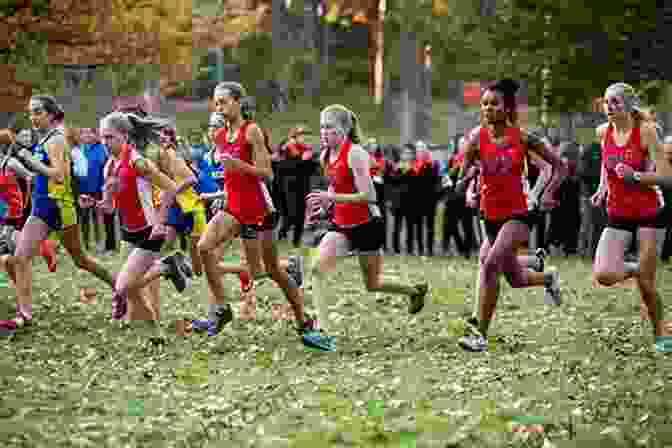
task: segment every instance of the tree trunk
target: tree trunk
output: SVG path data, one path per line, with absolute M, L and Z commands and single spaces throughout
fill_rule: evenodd
M 402 144 L 413 142 L 417 139 L 416 120 L 418 93 L 418 84 L 419 78 L 418 74 L 417 49 L 418 44 L 416 35 L 413 31 L 402 30 L 400 36 L 400 56 L 401 65 L 400 69 L 401 81 L 401 140 Z
M 17 114 L 14 112 L 0 112 L 0 129 L 9 128 L 11 128 L 16 122 Z

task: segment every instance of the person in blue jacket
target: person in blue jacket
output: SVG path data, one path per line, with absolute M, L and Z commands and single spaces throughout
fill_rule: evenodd
M 90 128 L 81 128 L 79 135 L 79 144 L 72 149 L 73 173 L 77 181 L 79 197 L 79 215 L 85 249 L 89 251 L 90 232 L 92 226 L 97 253 L 101 254 L 105 250 L 102 232 L 104 224 L 104 213 L 93 205 L 102 199 L 102 193 L 104 178 L 103 173 L 105 165 L 108 159 L 108 153 L 106 148 L 99 140 L 95 131 Z

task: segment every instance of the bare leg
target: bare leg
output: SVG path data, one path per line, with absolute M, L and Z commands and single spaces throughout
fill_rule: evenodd
M 664 321 L 662 300 L 656 290 L 657 241 L 655 228 L 639 228 L 639 253 L 640 267 L 639 274 L 636 278 L 642 301 L 646 306 L 654 334 L 654 336 L 662 336 L 664 332 L 663 325 Z
M 49 233 L 49 228 L 45 222 L 35 216 L 31 216 L 23 227 L 18 241 L 14 259 L 9 263 L 13 264 L 16 277 L 17 305 L 17 309 L 16 313 L 18 319 L 27 320 L 32 320 L 32 259 L 38 252 L 40 243 L 46 239 Z
M 99 262 L 84 251 L 81 246 L 79 225 L 73 225 L 63 230 L 63 243 L 75 264 L 79 269 L 87 271 L 106 283 L 111 287 L 114 287 L 115 281 L 114 276 L 103 266 Z

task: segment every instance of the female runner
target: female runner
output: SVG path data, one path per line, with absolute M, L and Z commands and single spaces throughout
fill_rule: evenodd
M 47 240 L 51 232 L 59 232 L 63 244 L 78 268 L 88 271 L 112 287 L 114 286 L 114 278 L 106 269 L 84 251 L 81 246 L 80 231 L 76 216 L 75 201 L 71 184 L 71 168 L 62 123 L 65 114 L 52 96 L 39 95 L 31 98 L 29 104 L 29 113 L 33 127 L 40 135 L 40 140 L 32 152 L 24 147 L 14 146 L 13 154 L 23 165 L 34 173 L 32 191 L 32 207 L 31 214 L 23 228 L 17 243 L 15 255 L 6 260 L 7 270 L 17 286 L 17 311 L 16 322 L 19 327 L 32 321 L 32 259 L 37 252 L 41 242 Z
M 598 244 L 594 267 L 594 275 L 597 282 L 605 286 L 610 286 L 630 278 L 636 278 L 642 301 L 646 307 L 654 335 L 656 350 L 663 352 L 672 351 L 672 342 L 664 334 L 663 306 L 661 298 L 656 289 L 656 274 L 657 252 L 656 229 L 662 226 L 659 218 L 658 195 L 650 185 L 656 184 L 655 155 L 659 152 L 660 142 L 654 125 L 645 122 L 640 114 L 641 105 L 633 87 L 624 83 L 615 83 L 606 89 L 604 99 L 604 110 L 609 121 L 595 130 L 602 144 L 602 181 L 598 190 L 591 199 L 594 206 L 600 206 L 606 198 L 607 204 L 608 223 Z M 639 239 L 639 262 L 625 262 L 624 255 L 636 232 Z
M 321 155 L 321 164 L 330 184 L 329 191 L 313 191 L 307 197 L 309 209 L 326 209 L 334 202 L 333 226 L 322 239 L 318 247 L 319 255 L 313 267 L 313 296 L 317 304 L 320 326 L 327 327 L 327 311 L 323 300 L 326 293 L 326 275 L 335 268 L 337 259 L 352 253 L 357 253 L 367 291 L 407 295 L 409 299 L 408 312 L 415 315 L 423 309 L 428 288 L 427 284 L 412 286 L 382 281 L 382 245 L 386 234 L 377 204 L 375 189 L 370 173 L 371 164 L 368 153 L 360 146 L 361 138 L 357 117 L 352 111 L 341 105 L 332 105 L 325 108 L 320 114 L 320 131 L 322 144 L 325 149 Z
M 463 170 L 470 174 L 473 162 L 480 159 L 480 205 L 485 224 L 486 234 L 480 252 L 480 276 L 478 331 L 460 339 L 459 346 L 470 351 L 487 351 L 487 334 L 498 299 L 500 273 L 504 274 L 511 286 L 515 288 L 538 286 L 545 286 L 548 299 L 557 305 L 561 303 L 558 272 L 543 273 L 533 272 L 521 265 L 517 258 L 519 248 L 529 240 L 528 206 L 523 184 L 523 168 L 528 152 L 536 153 L 553 166 L 553 176 L 542 197 L 542 207 L 548 209 L 555 205 L 553 196 L 565 175 L 565 170 L 561 160 L 535 135 L 523 131 L 517 123 L 515 94 L 519 84 L 510 80 L 502 80 L 484 89 L 481 102 L 481 112 L 486 124 L 473 129 L 468 139 Z M 472 179 L 468 176 L 460 182 L 463 186 Z
M 159 170 L 157 166 L 142 154 L 141 150 L 146 150 L 148 142 L 158 140 L 158 132 L 168 124 L 162 120 L 139 117 L 135 115 L 113 112 L 100 121 L 100 137 L 115 160 L 107 177 L 103 200 L 100 206 L 110 208 L 112 199 L 119 213 L 122 230 L 122 238 L 134 247 L 118 276 L 114 293 L 112 319 L 117 320 L 159 320 L 159 299 L 158 280 L 148 283 L 147 278 L 158 279 L 156 272 L 165 273 L 166 266 L 159 262 L 161 247 L 165 237 L 165 225 L 168 209 L 175 201 L 177 187 L 173 181 Z M 152 204 L 152 185 L 159 187 L 163 192 L 161 200 L 162 209 L 157 213 Z M 148 286 L 149 297 L 143 294 L 145 285 Z
M 283 290 L 294 311 L 301 335 L 310 333 L 313 341 L 322 346 L 328 346 L 325 339 L 321 338 L 303 312 L 303 300 L 297 282 L 281 269 L 274 245 L 268 234 L 275 226 L 274 209 L 266 183 L 273 177 L 266 137 L 260 128 L 252 119 L 244 88 L 238 83 L 224 82 L 215 87 L 214 98 L 216 110 L 226 118 L 227 127 L 218 131 L 215 138 L 217 147 L 216 159 L 225 170 L 223 181 L 226 195 L 226 204 L 209 223 L 199 245 L 211 293 L 208 319 L 192 321 L 194 330 L 207 331 L 210 336 L 218 334 L 224 325 L 234 319 L 230 305 L 227 301 L 220 277 L 224 272 L 220 269 L 218 247 L 240 235 L 250 275 L 253 279 L 263 272 L 262 259 L 271 277 Z

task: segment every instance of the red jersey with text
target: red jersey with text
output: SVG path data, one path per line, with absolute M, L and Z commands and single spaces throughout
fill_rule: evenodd
M 261 178 L 257 176 L 241 172 L 237 170 L 228 170 L 224 167 L 224 176 L 223 180 L 224 188 L 227 194 L 227 212 L 238 220 L 242 224 L 254 224 L 261 225 L 267 215 L 274 210 L 267 190 Z M 254 166 L 252 145 L 247 141 L 246 134 L 248 128 L 253 122 L 245 121 L 239 128 L 237 136 L 233 142 L 227 140 L 228 128 L 221 128 L 214 137 L 217 148 L 216 159 L 222 161 L 222 156 L 226 155 Z
M 641 145 L 641 133 L 639 127 L 633 128 L 627 141 L 623 146 L 617 145 L 613 136 L 613 125 L 608 126 L 602 145 L 602 160 L 606 167 L 608 191 L 607 202 L 607 211 L 609 216 L 628 219 L 646 219 L 654 217 L 657 213 L 658 202 L 656 191 L 652 187 L 633 184 L 626 184 L 623 179 L 619 178 L 614 170 L 618 163 L 624 163 L 636 171 L 646 171 L 649 158 L 648 150 Z
M 519 128 L 509 127 L 505 131 L 503 144 L 495 144 L 490 137 L 487 127 L 481 127 L 479 137 L 479 148 L 481 165 L 480 180 L 481 211 L 487 220 L 498 221 L 505 220 L 514 216 L 527 214 L 528 208 L 523 183 L 524 160 L 527 155 L 521 140 L 521 132 Z
M 348 139 L 341 146 L 337 159 L 333 163 L 329 159 L 331 154 L 326 154 L 324 163 L 326 168 L 326 175 L 334 193 L 339 194 L 352 194 L 357 192 L 352 171 L 348 162 L 352 144 Z M 334 214 L 333 221 L 336 225 L 343 226 L 353 226 L 365 223 L 370 220 L 370 213 L 368 203 L 350 203 L 336 202 L 334 205 Z
M 134 162 L 142 157 L 131 145 L 124 145 L 118 161 L 113 172 L 119 179 L 119 187 L 115 197 L 115 204 L 119 211 L 121 225 L 129 232 L 136 232 L 151 226 L 154 221 L 155 215 L 153 204 L 152 184 L 144 178 L 134 166 Z

